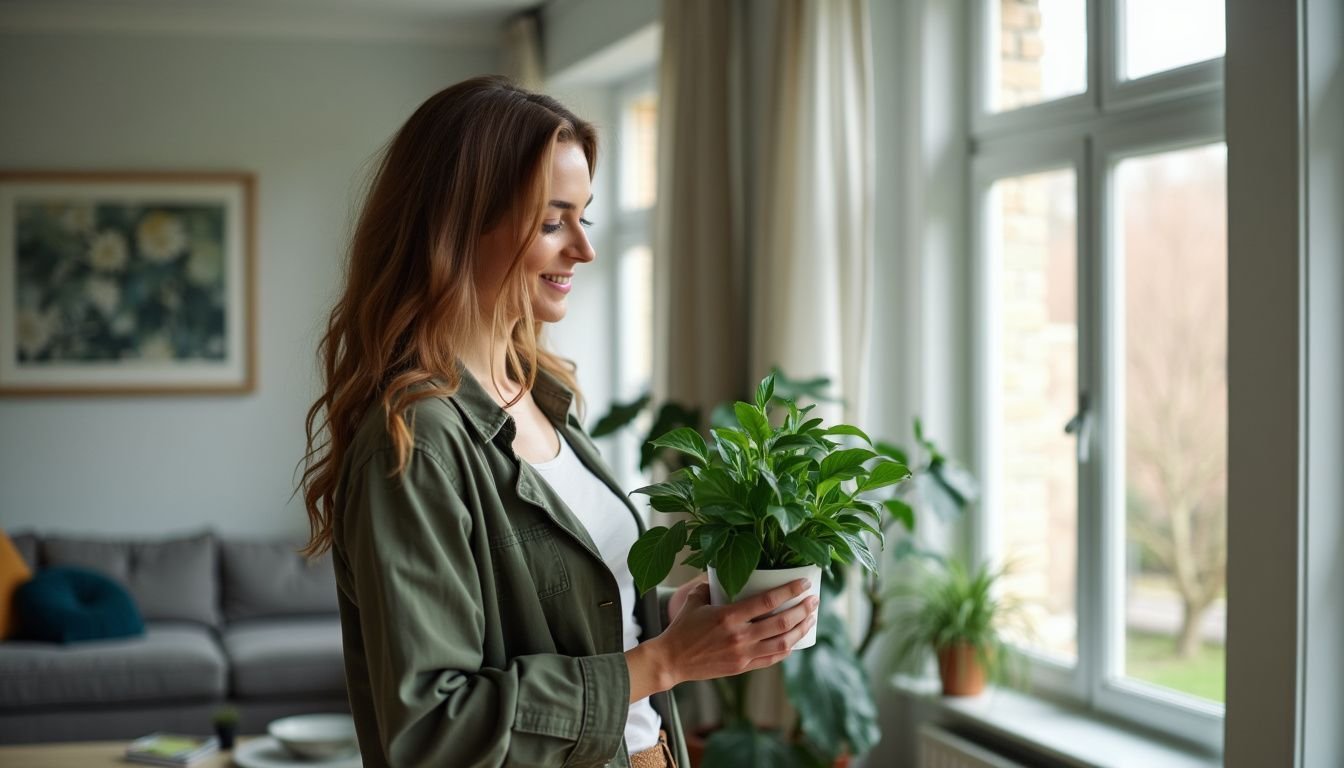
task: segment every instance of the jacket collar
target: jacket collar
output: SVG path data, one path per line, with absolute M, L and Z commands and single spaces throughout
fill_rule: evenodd
M 509 433 L 508 438 L 511 443 L 515 429 L 512 417 L 498 405 L 482 385 L 459 360 L 456 367 L 460 386 L 451 397 L 459 406 L 480 442 L 491 442 L 503 429 Z M 533 399 L 546 417 L 559 429 L 564 429 L 574 398 L 573 392 L 543 368 L 539 368 L 532 391 Z

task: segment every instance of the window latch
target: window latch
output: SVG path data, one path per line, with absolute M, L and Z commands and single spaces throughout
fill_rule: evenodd
M 1085 391 L 1078 395 L 1078 406 L 1077 411 L 1064 427 L 1064 433 L 1074 435 L 1076 440 L 1078 463 L 1085 463 L 1089 461 L 1091 420 L 1089 397 Z

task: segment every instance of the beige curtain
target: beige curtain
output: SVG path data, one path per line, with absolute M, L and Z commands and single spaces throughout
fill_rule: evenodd
M 822 415 L 834 419 L 862 414 L 873 258 L 873 100 L 867 0 L 664 0 L 659 97 L 659 181 L 655 236 L 655 396 L 707 408 L 726 399 L 745 397 L 773 364 L 794 377 L 828 375 L 847 404 Z M 791 714 L 776 671 L 755 676 L 749 706 L 754 721 L 765 724 L 790 722 Z
M 758 246 L 751 268 L 751 369 L 763 372 L 775 364 L 794 377 L 828 376 L 847 404 L 821 416 L 857 420 L 862 411 L 872 296 L 874 161 L 872 74 L 867 0 L 788 0 L 778 3 L 774 53 L 769 157 L 760 170 L 764 209 L 757 219 Z
M 502 73 L 527 90 L 540 91 L 545 87 L 541 57 L 540 31 L 536 12 L 524 12 L 508 20 L 501 31 Z
M 821 414 L 830 419 L 857 418 L 864 404 L 865 360 L 872 300 L 873 224 L 873 100 L 867 0 L 666 0 L 663 7 L 663 40 L 660 81 L 659 202 L 655 228 L 655 386 L 658 395 L 706 407 L 747 393 L 776 364 L 793 377 L 828 376 L 847 407 Z
M 740 178 L 741 158 L 732 151 L 736 108 L 733 96 L 735 75 L 733 35 L 739 3 L 720 0 L 667 0 L 663 6 L 663 34 L 659 86 L 659 171 L 655 228 L 654 302 L 655 318 L 654 386 L 659 401 L 668 398 L 706 408 L 725 399 L 742 398 L 747 380 L 745 274 L 746 254 L 742 246 Z

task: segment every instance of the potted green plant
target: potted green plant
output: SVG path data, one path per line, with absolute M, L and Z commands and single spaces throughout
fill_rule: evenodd
M 893 664 L 904 667 L 927 659 L 930 653 L 937 659 L 943 694 L 949 696 L 975 695 L 982 691 L 986 681 L 1002 679 L 1010 656 L 1006 651 L 1004 632 L 1023 617 L 1021 603 L 1010 597 L 999 595 L 997 587 L 1004 572 L 1004 567 L 991 567 L 987 562 L 970 571 L 960 561 L 946 561 L 912 584 L 896 590 L 889 601 L 887 617 L 893 634 Z
M 816 645 L 804 653 L 793 654 L 780 665 L 785 691 L 798 716 L 787 733 L 758 726 L 747 717 L 746 701 L 752 680 L 775 671 L 748 673 L 714 681 L 710 688 L 716 695 L 719 726 L 688 731 L 692 768 L 697 768 L 697 755 L 705 755 L 705 764 L 844 767 L 850 756 L 862 755 L 880 739 L 876 702 L 862 661 L 884 629 L 884 573 L 862 572 L 862 592 L 870 608 L 867 630 L 856 645 L 836 608 L 838 601 L 829 599 L 844 589 L 845 570 L 833 567 L 824 571 L 822 593 L 826 598 L 819 612 Z M 910 467 L 912 478 L 877 493 L 891 496 L 882 503 L 889 513 L 879 527 L 893 544 L 885 548 L 892 560 L 921 557 L 936 560 L 938 556 L 917 546 L 912 536 L 918 517 L 930 511 L 949 518 L 959 515 L 979 494 L 975 479 L 928 438 L 916 417 L 912 450 L 879 439 L 874 450 Z M 658 465 L 671 474 L 692 464 L 687 454 L 653 444 L 656 438 L 679 427 L 690 427 L 708 436 L 710 428 L 739 426 L 733 403 L 721 403 L 710 409 L 707 425 L 700 410 L 672 400 L 656 404 L 646 392 L 629 403 L 617 403 L 595 423 L 591 433 L 596 439 L 630 427 L 643 416 L 648 416 L 639 464 L 641 471 Z M 838 403 L 828 392 L 828 378 L 794 379 L 775 369 L 773 403 L 794 402 Z M 698 701 L 689 690 L 693 685 L 677 689 L 689 711 L 694 711 Z
M 812 405 L 800 408 L 791 400 L 784 400 L 785 414 L 776 427 L 770 420 L 775 380 L 774 372 L 760 382 L 753 403 L 739 401 L 732 406 L 736 424 L 711 428 L 713 449 L 696 430 L 682 426 L 652 441 L 654 447 L 671 449 L 687 456 L 688 464 L 664 481 L 632 492 L 647 495 L 657 511 L 686 513 L 690 517 L 671 526 L 651 527 L 633 546 L 627 559 L 641 595 L 666 578 L 684 547 L 692 552 L 682 563 L 708 571 L 713 604 L 728 604 L 802 577 L 812 580 L 811 594 L 820 595 L 822 570 L 833 563 L 857 563 L 870 572 L 877 572 L 877 561 L 864 534 L 870 535 L 880 549 L 886 539 L 881 529 L 886 510 L 883 502 L 864 495 L 901 482 L 911 475 L 905 464 L 871 450 L 872 440 L 856 426 L 841 424 L 827 427 L 820 418 L 808 418 Z M 815 643 L 816 626 L 794 648 L 807 649 Z M 838 437 L 855 438 L 867 447 L 844 447 Z M 802 595 L 778 609 L 782 610 L 806 598 Z
M 234 747 L 239 721 L 239 711 L 233 706 L 222 706 L 215 710 L 212 716 L 212 721 L 219 743 L 219 749 L 228 751 Z

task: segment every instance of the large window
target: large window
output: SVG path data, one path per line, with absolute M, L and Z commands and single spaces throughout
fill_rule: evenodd
M 1222 132 L 1222 3 L 1215 0 L 979 0 L 972 30 L 976 62 L 971 141 L 977 294 L 978 461 L 986 489 L 976 528 L 976 555 L 1008 565 L 1004 589 L 1030 606 L 1030 628 L 1015 639 L 1039 686 L 1090 706 L 1216 748 L 1221 747 L 1226 597 L 1227 384 L 1226 153 Z
M 652 228 L 657 186 L 657 95 L 652 73 L 646 73 L 620 84 L 613 90 L 615 125 L 612 156 L 616 161 L 616 205 L 612 239 L 615 273 L 612 314 L 616 319 L 613 393 L 615 402 L 631 402 L 650 389 L 652 374 L 653 325 L 652 266 Z M 651 425 L 647 414 L 636 422 L 633 429 L 622 430 L 616 437 L 617 448 L 614 463 L 626 487 L 632 488 L 646 484 L 638 468 L 641 437 Z

